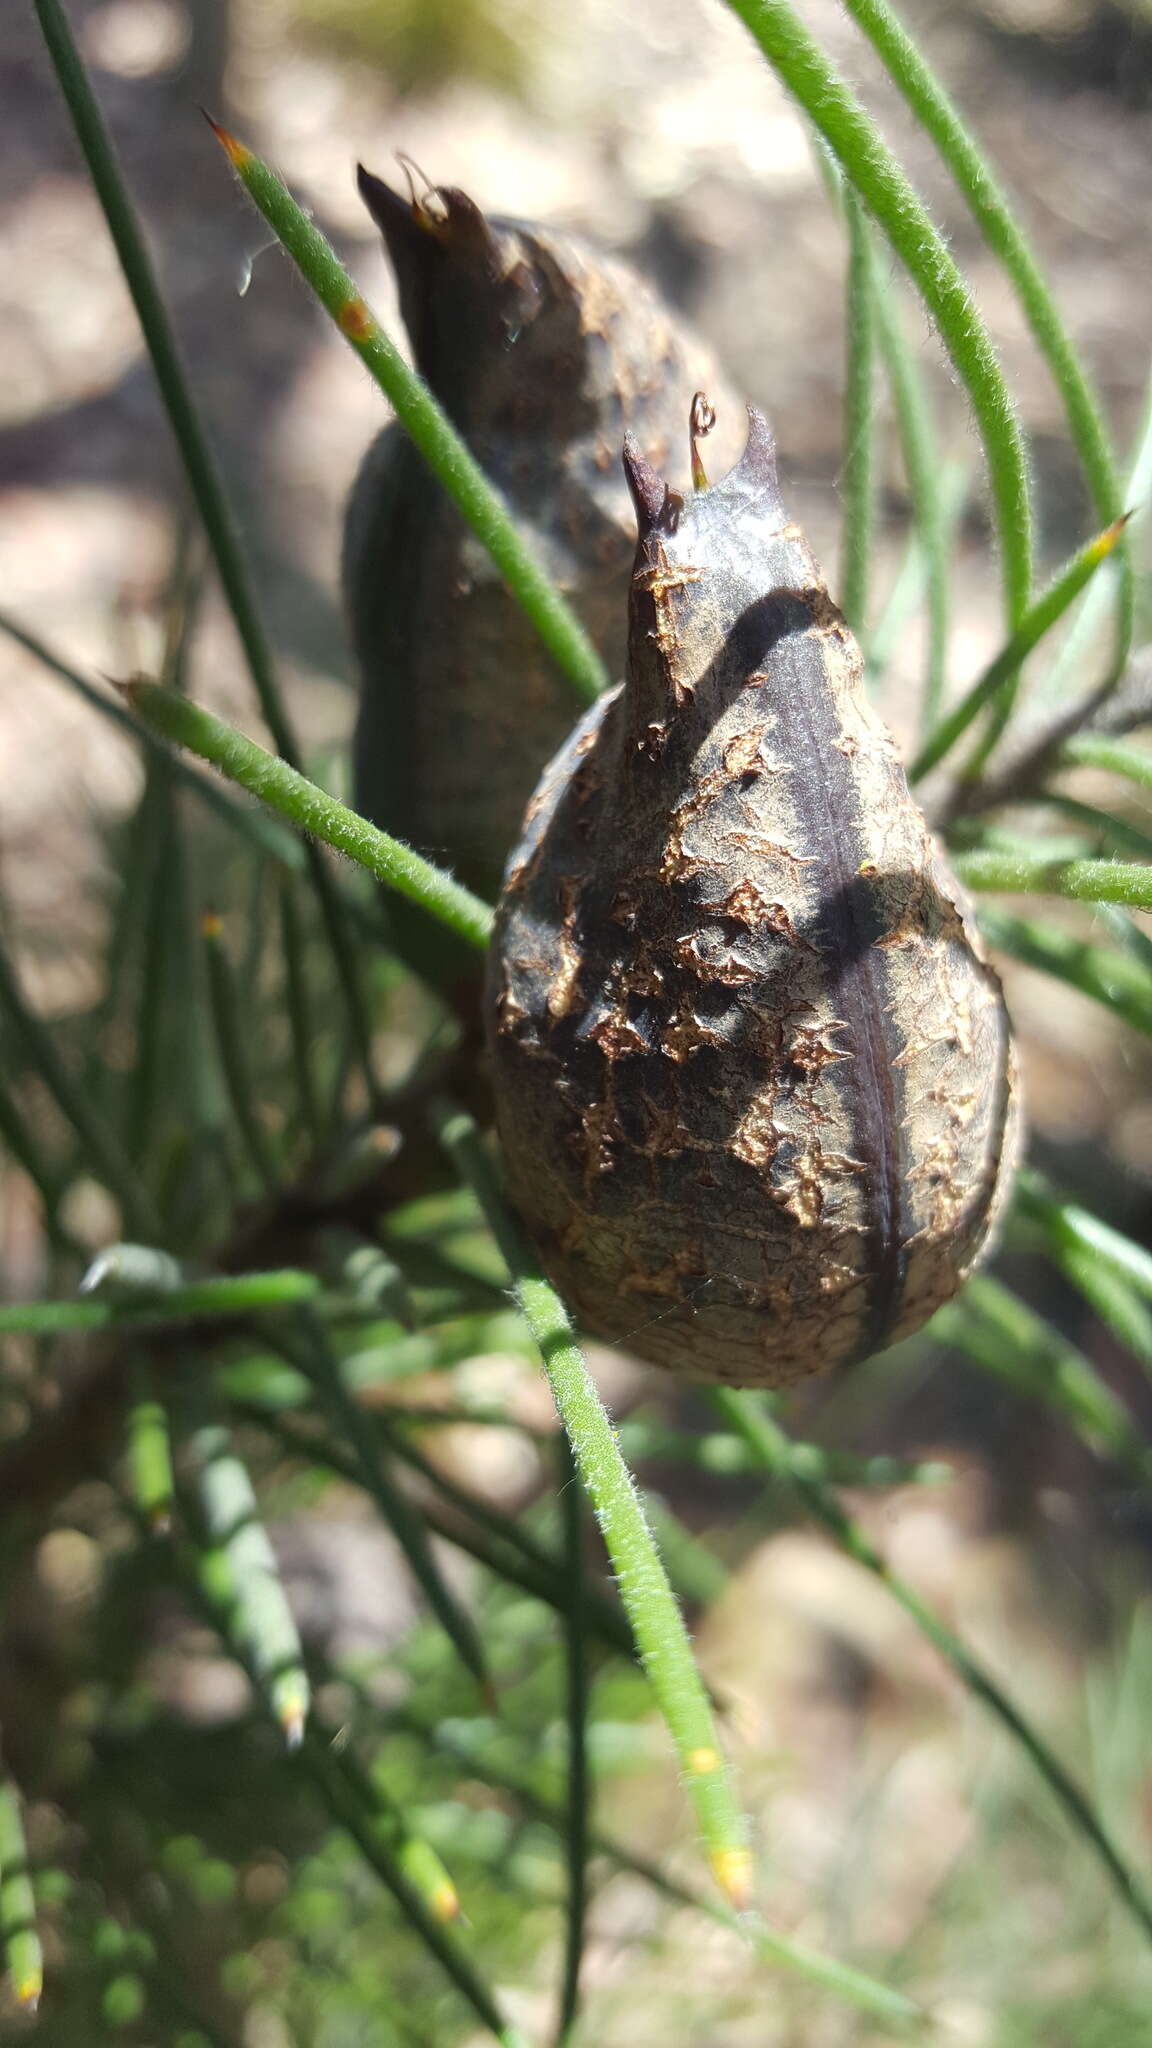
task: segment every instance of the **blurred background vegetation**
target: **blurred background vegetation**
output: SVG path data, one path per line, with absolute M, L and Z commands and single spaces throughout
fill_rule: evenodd
M 0 209 L 2 606 L 35 642 L 0 634 L 0 874 L 6 954 L 0 1249 L 8 1302 L 52 1299 L 140 1326 L 6 1334 L 1 1382 L 0 1914 L 11 1961 L 0 2039 L 272 2048 L 473 2043 L 492 2037 L 435 1945 L 450 1937 L 528 2041 L 549 2039 L 565 1945 L 571 1680 L 558 1613 L 572 1608 L 572 1539 L 551 1400 L 476 1208 L 412 1113 L 430 1072 L 483 1113 L 483 1087 L 447 1016 L 388 952 L 367 879 L 342 873 L 375 1079 L 369 1089 L 296 842 L 220 813 L 67 683 L 159 675 L 255 731 L 250 683 L 200 541 L 137 325 L 30 8 L 7 24 L 0 88 L 9 176 Z M 923 2004 L 933 2043 L 1128 2048 L 1152 2039 L 1149 1942 L 1030 1760 L 858 1555 L 861 1542 L 966 1640 L 1074 1774 L 1135 1869 L 1152 1867 L 1150 1508 L 1152 1160 L 1149 927 L 1143 913 L 1027 899 L 997 913 L 1024 1060 L 1034 1166 L 987 1293 L 841 1383 L 798 1389 L 780 1411 L 855 1522 L 857 1558 L 703 1397 L 613 1354 L 593 1357 L 690 1621 L 749 1813 L 768 1923 Z M 791 500 L 830 569 L 840 546 L 847 245 L 801 115 L 720 5 L 383 0 L 76 0 L 69 13 L 146 226 L 198 400 L 233 495 L 308 771 L 342 793 L 354 701 L 336 586 L 342 501 L 382 405 L 229 178 L 196 110 L 203 101 L 275 163 L 398 332 L 391 287 L 351 175 L 357 154 L 387 175 L 396 148 L 493 210 L 571 226 L 630 256 L 704 332 L 776 429 Z M 1137 0 L 919 0 L 908 19 L 1012 190 L 1123 452 L 1140 442 L 1152 327 L 1152 33 Z M 771 1959 L 714 1911 L 671 1755 L 588 1526 L 584 1535 L 594 1832 L 579 2041 L 832 2048 L 904 2038 L 898 2016 Z M 928 144 L 844 14 L 816 0 L 804 18 L 861 87 L 946 234 L 994 334 L 1029 439 L 1046 573 L 1095 530 L 1090 497 L 1053 388 L 1002 273 Z M 952 689 L 963 690 L 1001 646 L 994 537 L 971 420 L 918 302 L 892 289 L 951 502 Z M 911 750 L 924 662 L 923 581 L 897 402 L 880 380 L 869 644 L 877 701 Z M 1148 794 L 1091 766 L 1060 782 L 1065 808 L 1003 813 L 981 846 L 1147 857 Z M 156 1301 L 205 1266 L 217 1275 L 312 1273 L 318 1307 L 282 1292 L 176 1318 Z M 1023 733 L 1101 671 L 1102 621 L 1062 681 L 1048 652 L 1020 713 Z M 83 1270 L 121 1237 L 170 1247 L 185 1270 L 119 1260 L 78 1300 Z M 28 1867 L 47 1980 L 38 2017 L 30 1999 Z M 1139 646 L 1149 638 L 1147 529 L 1135 529 Z M 308 1741 L 289 1756 L 305 1693 L 317 1708 Z

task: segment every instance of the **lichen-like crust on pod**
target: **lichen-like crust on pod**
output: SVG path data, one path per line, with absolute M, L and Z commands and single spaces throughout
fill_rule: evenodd
M 619 461 L 621 438 L 629 426 L 659 461 L 679 454 L 683 423 L 694 389 L 724 387 L 710 353 L 638 275 L 573 237 L 527 223 L 487 218 L 465 193 L 437 187 L 410 201 L 362 169 L 359 186 L 392 259 L 416 365 L 509 505 L 543 566 L 573 604 L 614 678 L 624 674 L 627 591 L 634 545 L 634 519 Z M 357 807 L 488 894 L 494 892 L 534 782 L 572 723 L 572 692 L 481 546 L 405 434 L 390 426 L 369 449 L 350 498 L 344 545 L 343 588 L 362 686 L 354 771 Z
M 892 739 L 861 693 L 861 656 L 778 492 L 773 442 L 763 417 L 752 411 L 746 453 L 723 482 L 681 501 L 628 443 L 624 457 L 639 519 L 626 684 L 592 709 L 546 772 L 528 809 L 524 838 L 507 869 L 490 959 L 487 1009 L 499 1125 L 512 1192 L 552 1278 L 587 1328 L 689 1378 L 768 1387 L 857 1360 L 912 1332 L 961 1285 L 981 1253 L 1010 1180 L 1017 1133 L 1009 1028 L 998 980 L 985 958 L 965 899 L 912 800 Z

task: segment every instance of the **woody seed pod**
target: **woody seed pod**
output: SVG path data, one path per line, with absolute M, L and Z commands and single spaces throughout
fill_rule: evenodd
M 416 365 L 505 499 L 550 577 L 571 601 L 613 676 L 623 674 L 627 593 L 635 526 L 618 459 L 621 436 L 631 426 L 660 461 L 669 455 L 697 385 L 724 386 L 709 355 L 636 274 L 569 236 L 525 223 L 487 219 L 463 191 L 435 188 L 409 203 L 362 169 L 359 186 L 390 252 Z M 344 593 L 363 687 L 355 751 L 357 807 L 488 894 L 494 891 L 539 771 L 571 725 L 571 691 L 456 508 L 402 432 L 388 427 L 368 452 L 350 499 L 344 547 Z
M 488 1020 L 500 1130 L 512 1190 L 550 1275 L 587 1328 L 689 1378 L 778 1386 L 824 1367 L 847 1365 L 912 1332 L 958 1288 L 980 1255 L 1009 1182 L 1016 1137 L 1009 1030 L 998 980 L 984 958 L 966 902 L 910 796 L 892 739 L 861 694 L 861 656 L 778 492 L 774 448 L 765 420 L 753 411 L 745 454 L 722 483 L 681 500 L 627 442 L 625 464 L 639 519 L 626 683 L 593 708 L 543 775 L 507 873 L 489 963 Z

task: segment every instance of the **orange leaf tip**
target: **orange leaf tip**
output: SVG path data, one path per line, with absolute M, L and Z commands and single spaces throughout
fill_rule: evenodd
M 253 161 L 253 152 L 250 150 L 211 116 L 206 109 L 202 109 L 205 119 L 235 168 L 239 171 Z
M 1103 530 L 1097 538 L 1091 550 L 1092 557 L 1096 560 L 1104 559 L 1112 552 L 1121 538 L 1127 525 L 1134 515 L 1134 510 L 1129 510 Z

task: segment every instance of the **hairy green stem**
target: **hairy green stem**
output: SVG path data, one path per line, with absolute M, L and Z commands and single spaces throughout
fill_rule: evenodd
M 138 745 L 142 743 L 155 757 L 166 756 L 181 787 L 192 791 L 223 821 L 263 854 L 272 857 L 296 872 L 305 866 L 304 850 L 298 839 L 260 811 L 235 799 L 217 782 L 168 752 L 162 739 L 132 718 L 117 696 L 98 689 L 26 626 L 0 611 L 0 629 L 70 687 L 87 703 Z
M 597 1517 L 641 1659 L 677 1751 L 714 1876 L 724 1895 L 737 1907 L 748 1905 L 753 1869 L 745 1825 L 734 1798 L 706 1690 L 692 1654 L 690 1640 L 631 1477 L 561 1300 L 538 1270 L 535 1259 L 503 1197 L 473 1120 L 443 1104 L 433 1114 L 438 1133 L 465 1183 L 474 1190 L 510 1271 L 515 1299 L 536 1342 L 586 1490 Z
M 1115 455 L 1096 392 L 1064 326 L 1052 294 L 1031 247 L 964 120 L 911 37 L 884 0 L 845 0 L 845 5 L 885 64 L 891 78 L 934 143 L 973 213 L 988 247 L 998 256 L 1011 279 L 1029 325 L 1063 399 L 1071 433 L 1081 459 L 1099 520 L 1110 523 L 1124 511 Z M 1117 674 L 1125 662 L 1131 639 L 1134 589 L 1132 566 L 1125 549 L 1121 555 L 1117 631 L 1113 662 Z
M 433 1503 L 424 1503 L 422 1513 L 432 1531 L 479 1562 L 496 1577 L 516 1585 L 532 1597 L 562 1615 L 566 1612 L 567 1591 L 561 1574 L 549 1557 L 538 1560 L 527 1546 L 533 1541 L 511 1523 L 500 1529 L 494 1529 L 496 1510 L 478 1514 L 476 1504 L 456 1495 L 457 1503 L 464 1512 L 474 1514 L 481 1527 L 464 1526 L 457 1516 L 447 1516 Z M 326 1439 L 311 1435 L 254 1403 L 237 1403 L 233 1406 L 307 1466 L 318 1464 L 358 1487 L 363 1484 L 360 1468 L 351 1456 Z M 627 1659 L 634 1658 L 634 1644 L 625 1616 L 596 1589 L 585 1587 L 585 1617 L 587 1630 L 608 1650 Z M 441 1486 L 446 1498 L 454 1498 Z
M 667 1898 L 704 1914 L 714 1922 L 742 1934 L 762 1960 L 787 1969 L 902 2030 L 922 2026 L 928 2017 L 914 2001 L 850 1966 L 781 1936 L 746 1914 L 738 1915 L 717 1899 L 688 1887 L 605 1831 L 597 1828 L 590 1834 L 590 1848 L 637 1876 Z M 442 1722 L 430 1723 L 406 1706 L 397 1717 L 400 1725 L 421 1734 L 438 1750 L 460 1763 L 468 1775 L 507 1793 L 529 1814 L 545 1823 L 563 1840 L 568 1824 L 567 1811 L 541 1795 L 527 1777 L 491 1760 L 476 1744 L 465 1742 L 448 1732 Z
M 954 854 L 953 865 L 960 878 L 974 891 L 1009 893 L 1037 893 L 1085 901 L 1112 902 L 1147 910 L 1152 908 L 1152 867 L 1107 860 L 1079 859 L 1055 861 L 990 850 Z
M 520 535 L 504 503 L 421 378 L 406 363 L 327 242 L 274 173 L 252 151 L 213 123 L 214 129 L 246 190 L 341 332 L 393 406 L 398 419 L 489 553 L 508 589 L 527 614 L 556 663 L 583 701 L 591 702 L 610 680 L 584 628 L 551 582 Z
M 1028 471 L 1021 431 L 994 348 L 962 276 L 943 239 L 863 105 L 786 0 L 726 0 L 729 6 L 744 22 L 786 88 L 799 101 L 904 264 L 937 325 L 945 348 L 970 396 L 985 451 L 995 509 L 1007 624 L 1014 631 L 1027 610 L 1032 588 L 1032 521 Z
M 909 769 L 909 780 L 919 781 L 944 758 L 976 717 L 991 705 L 996 711 L 975 755 L 964 771 L 966 780 L 977 781 L 1014 703 L 1022 663 L 1072 604 L 1117 545 L 1124 523 L 1119 520 L 1080 549 L 1026 614 L 1002 649 L 964 696 L 931 733 Z
M 486 945 L 491 930 L 492 910 L 463 886 L 401 842 L 358 816 L 284 762 L 191 701 L 144 682 L 125 685 L 125 695 L 143 724 L 198 755 L 302 829 L 346 855 L 478 948 Z

